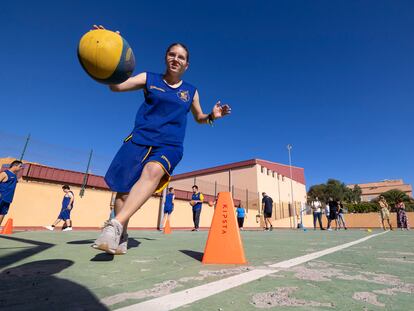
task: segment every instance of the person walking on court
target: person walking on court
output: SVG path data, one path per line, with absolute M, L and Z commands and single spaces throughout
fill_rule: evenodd
M 171 213 L 173 212 L 174 206 L 174 200 L 175 198 L 174 189 L 173 187 L 169 187 L 168 190 L 168 194 L 166 195 L 164 207 L 164 212 L 162 228 L 166 228 L 165 227 L 167 220 L 170 221 L 171 217 Z
M 6 214 L 8 214 L 9 208 L 13 200 L 15 191 L 18 181 L 17 175 L 23 167 L 23 163 L 19 160 L 15 160 L 10 164 L 8 169 L 0 173 L 0 226 Z
M 192 207 L 193 217 L 194 229 L 193 227 L 192 231 L 199 231 L 199 224 L 202 207 L 202 204 L 204 200 L 204 197 L 202 193 L 198 191 L 198 187 L 199 186 L 195 185 L 192 188 L 193 193 L 192 195 L 192 199 L 190 203 Z
M 61 210 L 57 218 L 53 224 L 48 226 L 45 226 L 45 228 L 52 231 L 54 230 L 56 225 L 62 221 L 64 222 L 64 224 L 62 228 L 62 231 L 72 231 L 72 226 L 71 215 L 70 215 L 74 205 L 74 194 L 70 189 L 69 185 L 63 185 L 62 188 L 63 192 L 65 193 L 63 197 Z
M 273 201 L 271 197 L 269 196 L 264 192 L 262 194 L 262 211 L 264 216 L 265 226 L 264 230 L 267 231 L 271 230 L 272 232 L 273 228 L 271 220 L 273 208 Z
M 397 202 L 396 206 L 397 212 L 398 222 L 400 225 L 401 230 L 407 229 L 405 230 L 410 230 L 409 226 L 408 221 L 407 215 L 405 209 L 405 205 L 402 199 L 397 199 Z
M 347 228 L 344 217 L 344 207 L 341 201 L 338 201 L 337 203 L 338 205 L 337 214 L 337 218 L 338 228 L 340 229 L 342 225 L 344 229 L 347 230 Z
M 385 220 L 387 220 L 390 230 L 393 230 L 390 220 L 390 215 L 389 206 L 387 202 L 384 197 L 384 196 L 381 195 L 379 198 L 380 212 L 382 224 L 383 229 L 386 230 L 385 224 Z
M 322 213 L 321 206 L 322 208 L 322 203 L 320 202 L 318 197 L 316 197 L 311 203 L 311 207 L 313 214 L 313 222 L 314 230 L 316 230 L 316 222 L 318 221 L 320 229 L 321 230 L 326 230 L 323 228 L 322 221 Z
M 241 203 L 239 203 L 238 207 L 236 209 L 237 216 L 238 226 L 240 230 L 244 230 L 243 226 L 244 224 L 244 220 L 246 216 L 245 210 L 241 205 Z
M 216 120 L 230 114 L 231 108 L 227 105 L 222 105 L 219 100 L 213 107 L 211 113 L 205 114 L 201 107 L 199 95 L 196 87 L 182 80 L 183 75 L 189 67 L 190 54 L 188 49 L 183 43 L 173 43 L 166 49 L 165 58 L 166 69 L 164 74 L 144 72 L 130 78 L 124 82 L 116 85 L 109 85 L 110 91 L 121 92 L 143 90 L 144 94 L 144 101 L 137 113 L 133 130 L 127 137 L 112 162 L 105 176 L 105 180 L 110 189 L 117 193 L 115 218 L 106 223 L 101 233 L 91 247 L 102 250 L 110 254 L 118 253 L 117 249 L 121 248 L 126 251 L 128 242 L 125 238 L 129 220 L 155 192 L 161 192 L 167 185 L 175 167 L 181 161 L 183 154 L 183 145 L 187 121 L 187 115 L 190 111 L 198 124 L 211 124 Z M 103 27 L 94 25 L 94 29 L 103 29 Z

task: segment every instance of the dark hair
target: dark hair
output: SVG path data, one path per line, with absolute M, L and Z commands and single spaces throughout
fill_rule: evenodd
M 189 62 L 190 56 L 189 50 L 188 49 L 184 44 L 177 42 L 175 42 L 168 46 L 167 50 L 166 51 L 166 57 L 169 51 L 170 51 L 172 47 L 177 46 L 181 46 L 186 52 L 187 56 L 186 59 L 187 57 L 187 62 Z
M 22 165 L 23 164 L 22 161 L 18 160 L 14 160 L 10 165 L 9 168 L 11 168 L 15 166 Z
M 70 189 L 69 185 L 66 184 L 62 186 L 62 189 L 66 190 L 64 189 L 70 190 Z
M 198 186 L 197 185 L 193 185 L 192 188 L 196 188 L 198 191 Z
M 169 187 L 168 190 L 170 192 L 175 189 L 173 187 Z

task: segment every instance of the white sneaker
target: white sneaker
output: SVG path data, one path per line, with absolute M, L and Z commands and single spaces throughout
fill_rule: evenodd
M 329 228 L 325 230 L 329 231 L 333 231 L 332 230 L 331 228 Z
M 72 231 L 73 230 L 72 227 L 66 227 L 66 228 L 61 231 Z
M 122 234 L 120 240 L 119 244 L 115 252 L 115 255 L 123 255 L 127 253 L 128 245 L 128 234 L 126 233 L 124 234 Z
M 110 254 L 115 254 L 118 247 L 120 243 L 121 236 L 123 231 L 123 227 L 119 221 L 115 219 L 110 220 L 105 222 L 104 227 L 101 233 L 92 246 L 94 248 L 102 250 Z
M 49 230 L 52 231 L 54 230 L 54 227 L 50 225 L 46 226 L 43 227 Z

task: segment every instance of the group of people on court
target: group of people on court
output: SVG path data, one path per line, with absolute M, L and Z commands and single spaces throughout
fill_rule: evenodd
M 14 197 L 16 187 L 18 182 L 18 178 L 17 174 L 23 169 L 23 165 L 22 161 L 18 160 L 13 160 L 10 164 L 7 170 L 0 173 L 0 226 L 2 223 L 4 218 L 8 213 L 9 209 Z M 72 222 L 70 218 L 70 214 L 73 207 L 74 199 L 74 195 L 69 186 L 67 185 L 63 185 L 62 189 L 64 193 L 61 210 L 56 220 L 53 224 L 49 226 L 44 227 L 52 231 L 58 223 L 62 221 L 64 222 L 62 229 L 64 231 L 72 231 Z
M 331 226 L 333 221 L 335 222 L 335 230 L 339 230 L 342 228 L 347 230 L 344 214 L 344 208 L 343 203 L 339 200 L 334 200 L 331 196 L 324 206 L 317 196 L 311 203 L 310 206 L 312 211 L 313 217 L 313 226 L 315 231 L 317 223 L 318 222 L 320 230 L 326 230 L 330 231 L 332 230 Z M 325 214 L 327 221 L 327 228 L 324 228 L 322 222 L 322 215 Z
M 395 206 L 397 222 L 397 227 L 401 229 L 402 230 L 408 230 L 410 229 L 407 216 L 405 209 L 405 205 L 402 199 L 397 199 Z M 380 206 L 380 212 L 382 224 L 383 229 L 386 230 L 385 220 L 387 222 L 390 230 L 393 230 L 393 228 L 390 221 L 390 207 L 384 196 L 381 195 L 378 202 Z
M 18 182 L 18 178 L 17 174 L 23 169 L 23 165 L 22 161 L 18 160 L 13 160 L 10 164 L 7 170 L 0 173 L 0 226 L 4 218 L 8 213 L 11 204 L 13 200 L 16 187 Z M 61 221 L 65 222 L 62 228 L 64 231 L 72 231 L 72 222 L 70 218 L 70 213 L 73 207 L 74 199 L 74 195 L 69 186 L 67 185 L 63 185 L 62 189 L 64 193 L 61 210 L 57 219 L 51 226 L 44 227 L 50 230 L 54 230 L 55 226 Z
M 314 201 L 311 202 L 311 207 L 313 214 L 313 221 L 314 231 L 318 220 L 319 226 L 321 230 L 331 230 L 331 224 L 334 220 L 336 225 L 335 230 L 339 230 L 342 226 L 345 230 L 347 229 L 344 217 L 344 207 L 341 201 L 330 198 L 329 199 L 324 208 L 317 196 Z M 408 218 L 405 209 L 405 205 L 402 199 L 397 199 L 395 206 L 397 227 L 403 230 L 409 230 Z M 390 230 L 394 230 L 393 229 L 390 219 L 390 207 L 385 198 L 381 195 L 378 202 L 380 207 L 380 215 L 383 229 L 386 230 L 386 221 Z M 327 228 L 325 229 L 322 224 L 322 214 L 324 213 L 327 219 Z
M 204 201 L 204 195 L 199 190 L 198 186 L 194 185 L 192 188 L 192 195 L 191 199 L 190 204 L 192 208 L 193 220 L 194 227 L 193 227 L 192 231 L 199 231 L 200 225 L 200 218 L 202 209 L 202 205 Z M 174 202 L 175 196 L 173 187 L 169 187 L 166 196 L 164 206 L 164 212 L 162 224 L 161 228 L 165 228 L 166 222 L 171 220 L 171 214 L 174 209 Z M 235 211 L 239 228 L 243 231 L 244 220 L 246 216 L 245 210 L 240 204 L 236 207 L 236 211 Z

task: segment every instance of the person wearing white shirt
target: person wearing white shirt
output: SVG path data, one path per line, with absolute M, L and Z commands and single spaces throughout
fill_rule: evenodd
M 316 230 L 316 222 L 318 219 L 320 230 L 326 230 L 323 228 L 322 221 L 322 209 L 321 211 L 322 204 L 319 200 L 317 196 L 313 202 L 312 200 L 311 206 L 313 213 L 313 220 L 314 230 Z

